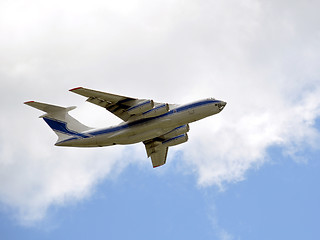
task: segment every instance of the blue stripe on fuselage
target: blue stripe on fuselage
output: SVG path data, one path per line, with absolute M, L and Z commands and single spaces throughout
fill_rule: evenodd
M 183 112 L 181 111 L 189 110 L 193 108 L 205 105 L 211 104 L 217 102 L 221 102 L 218 100 L 202 100 L 204 101 L 200 101 L 196 102 L 186 105 L 179 107 L 173 110 L 176 110 L 176 112 Z
M 79 136 L 80 137 L 85 138 L 106 134 L 113 133 L 122 130 L 141 124 L 151 121 L 155 119 L 159 119 L 176 113 L 186 111 L 196 107 L 202 106 L 210 104 L 217 102 L 221 102 L 218 100 L 204 100 L 197 102 L 193 103 L 173 109 L 166 113 L 155 117 L 148 118 L 142 119 L 127 123 L 114 127 L 99 130 L 95 130 L 91 132 L 87 132 L 86 135 L 72 131 L 67 128 L 66 123 L 55 120 L 44 118 L 45 120 L 51 128 L 57 131 L 71 135 Z M 71 140 L 75 140 L 75 137 L 70 139 L 65 140 L 62 142 L 66 142 Z
M 83 138 L 87 138 L 88 136 L 68 129 L 67 124 L 68 123 L 64 122 L 54 119 L 52 119 L 44 117 L 44 121 L 55 131 L 57 131 L 64 134 L 81 137 Z
M 154 119 L 158 119 L 180 112 L 186 111 L 196 107 L 202 106 L 210 104 L 217 102 L 221 102 L 218 100 L 204 100 L 197 102 L 193 103 L 173 109 L 166 113 L 158 116 L 149 118 L 141 119 L 118 126 L 99 130 L 96 130 L 92 132 L 88 133 L 88 135 L 94 136 L 111 133 L 125 129 L 154 120 Z

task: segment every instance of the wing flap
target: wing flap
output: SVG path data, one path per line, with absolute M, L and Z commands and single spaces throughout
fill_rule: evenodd
M 87 101 L 103 107 L 105 108 L 106 106 L 117 103 L 125 105 L 127 104 L 128 108 L 132 105 L 128 102 L 133 102 L 137 100 L 138 99 L 108 93 L 89 89 L 81 87 L 80 87 L 69 90 L 70 91 L 86 97 L 88 98 Z
M 81 87 L 76 88 L 70 90 L 70 91 L 83 96 L 87 97 L 87 101 L 107 109 L 109 111 L 114 114 L 118 117 L 122 119 L 123 121 L 127 121 L 130 117 L 130 115 L 125 111 L 129 108 L 134 105 L 138 103 L 140 101 L 137 99 L 108 93 L 89 89 Z
M 149 157 L 151 157 L 152 164 L 154 168 L 165 164 L 166 162 L 167 155 L 168 151 L 168 147 L 163 147 L 161 146 L 161 142 L 154 140 L 151 140 L 144 142 L 148 158 Z
M 164 147 L 166 148 L 162 148 L 158 150 L 150 155 L 152 161 L 153 167 L 153 168 L 161 166 L 165 164 L 166 162 L 167 155 L 168 151 L 168 147 Z
M 166 111 L 176 106 L 176 105 L 160 103 L 153 102 L 153 100 L 141 99 L 134 98 L 103 92 L 80 87 L 74 88 L 70 90 L 70 91 L 88 98 L 87 101 L 102 107 L 106 109 L 124 121 L 128 121 L 128 120 L 132 121 L 137 120 L 143 118 L 151 117 L 158 113 L 159 115 L 161 112 L 161 110 L 166 109 Z M 130 111 L 134 108 L 140 105 L 144 105 L 144 103 L 148 103 L 152 101 L 152 109 L 146 109 L 145 112 L 140 112 Z

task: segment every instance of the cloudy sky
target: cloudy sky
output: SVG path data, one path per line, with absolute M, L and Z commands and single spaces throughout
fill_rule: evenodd
M 77 1 L 69 0 L 43 1 L 1 0 L 0 5 L 0 76 L 2 93 L 0 97 L 1 110 L 0 141 L 0 239 L 83 239 L 94 238 L 123 239 L 133 238 L 146 239 L 217 239 L 221 240 L 242 239 L 319 239 L 320 192 L 318 185 L 320 178 L 319 148 L 320 134 L 320 2 L 315 0 L 274 1 L 252 0 L 161 0 Z M 79 106 L 71 114 L 87 125 L 94 127 L 101 127 L 121 123 L 118 118 L 67 90 L 79 86 L 139 98 L 151 98 L 157 102 L 182 103 L 208 97 L 225 100 L 228 104 L 221 113 L 190 125 L 189 142 L 170 149 L 166 165 L 154 170 L 142 144 L 91 149 L 55 148 L 56 136 L 39 117 L 42 113 L 23 104 L 24 101 L 35 100 L 63 106 Z

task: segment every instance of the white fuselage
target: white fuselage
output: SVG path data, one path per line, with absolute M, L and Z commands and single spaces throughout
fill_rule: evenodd
M 82 133 L 77 137 L 71 137 L 55 144 L 58 146 L 89 147 L 106 146 L 118 144 L 131 144 L 141 142 L 161 136 L 180 126 L 193 122 L 220 112 L 225 105 L 225 102 L 213 99 L 206 99 L 177 107 L 164 114 L 155 117 L 142 119 L 134 121 L 124 122 L 116 126 L 107 128 L 91 130 Z

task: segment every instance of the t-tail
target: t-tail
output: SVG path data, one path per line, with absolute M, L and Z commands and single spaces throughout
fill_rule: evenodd
M 86 126 L 68 114 L 68 112 L 76 108 L 75 106 L 66 108 L 49 104 L 32 101 L 27 101 L 25 104 L 43 111 L 47 113 L 39 117 L 44 119 L 44 120 L 58 136 L 58 140 L 57 143 L 61 142 L 72 137 L 79 138 L 88 137 L 82 132 L 92 129 L 92 128 Z

